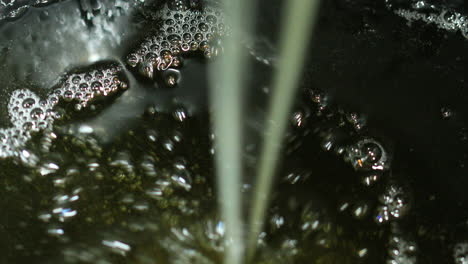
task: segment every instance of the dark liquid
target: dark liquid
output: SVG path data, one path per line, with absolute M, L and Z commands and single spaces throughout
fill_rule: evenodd
M 24 147 L 33 163 L 11 158 L 1 160 L 0 240 L 1 262 L 8 263 L 208 263 L 221 263 L 224 228 L 217 208 L 209 109 L 207 105 L 207 59 L 198 51 L 184 56 L 184 64 L 176 73 L 179 82 L 171 88 L 167 73 L 156 72 L 151 81 L 126 64 L 125 58 L 146 36 L 155 33 L 157 21 L 151 14 L 162 7 L 159 2 L 118 6 L 98 1 L 66 1 L 53 5 L 33 8 L 16 20 L 3 23 L 0 49 L 2 92 L 7 97 L 18 88 L 30 89 L 44 99 L 62 74 L 76 69 L 93 70 L 98 64 L 119 63 L 126 67 L 122 73 L 129 89 L 95 101 L 77 112 L 75 102 L 60 101 L 55 110 L 61 114 L 50 129 L 35 133 Z M 410 27 L 384 4 L 373 1 L 324 1 L 304 75 L 301 92 L 291 120 L 264 233 L 261 237 L 256 263 L 463 263 L 466 249 L 466 123 L 465 90 L 466 42 L 459 32 L 450 33 L 422 23 Z M 258 19 L 258 42 L 256 48 L 246 105 L 246 175 L 251 175 L 255 168 L 268 95 L 264 88 L 271 78 L 272 65 L 263 61 L 275 56 L 265 43 L 275 43 L 274 27 L 278 22 L 279 8 L 265 8 Z M 12 126 L 6 113 L 8 100 L 0 100 L 1 120 L 4 127 Z M 244 190 L 248 209 L 250 186 L 246 185 Z

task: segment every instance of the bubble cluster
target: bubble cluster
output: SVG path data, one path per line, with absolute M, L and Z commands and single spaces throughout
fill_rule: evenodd
M 48 99 L 54 101 L 59 98 L 62 98 L 66 101 L 76 100 L 78 104 L 76 106 L 77 110 L 81 109 L 81 107 L 86 107 L 88 103 L 98 96 L 106 96 L 120 89 L 127 89 L 127 84 L 118 77 L 118 72 L 123 69 L 119 66 L 112 66 L 107 68 L 99 68 L 89 72 L 77 73 L 66 76 L 64 81 L 59 88 L 54 90 L 53 94 Z
M 456 264 L 468 264 L 468 243 L 459 243 L 454 247 L 453 251 L 453 255 L 455 263 Z
M 303 137 L 307 136 L 308 132 L 316 134 L 319 138 L 321 147 L 324 151 L 331 152 L 343 158 L 344 161 L 352 166 L 356 172 L 360 174 L 361 181 L 364 185 L 369 187 L 379 180 L 385 173 L 391 169 L 392 155 L 391 149 L 383 144 L 381 140 L 368 133 L 365 115 L 357 112 L 350 112 L 342 109 L 329 106 L 329 98 L 323 91 L 312 89 L 307 91 L 305 95 L 307 99 L 305 110 L 294 111 L 291 117 L 292 127 L 295 129 L 294 134 L 299 136 L 299 146 Z M 301 136 L 298 132 L 301 132 L 296 128 L 304 128 Z M 312 122 L 315 123 L 312 129 L 308 124 Z M 296 144 L 298 142 L 288 141 L 288 144 Z
M 354 113 L 348 113 L 346 116 L 347 120 L 353 127 L 356 131 L 358 131 L 362 129 L 365 125 L 366 123 L 366 119 L 361 115 L 357 113 L 353 112 Z
M 300 224 L 300 228 L 303 233 L 304 231 L 304 236 L 306 236 L 318 231 L 318 230 L 322 230 L 327 229 L 329 224 L 325 218 L 324 212 L 322 212 L 315 207 L 309 203 L 309 204 L 305 205 L 304 208 L 301 213 Z
M 397 219 L 402 217 L 408 212 L 410 205 L 410 199 L 407 191 L 403 187 L 393 184 L 389 184 L 382 195 L 379 196 L 379 200 L 381 204 L 377 209 L 377 214 L 375 218 L 376 222 L 380 224 L 385 223 L 393 219 Z
M 163 246 L 170 254 L 171 263 L 208 263 L 206 264 L 216 263 L 212 256 L 218 258 L 223 255 L 224 249 L 223 240 L 225 236 L 225 224 L 216 217 L 205 218 L 207 218 L 189 224 L 184 226 L 174 227 L 170 228 L 170 234 L 164 241 Z
M 390 237 L 389 241 L 388 254 L 388 258 L 386 263 L 391 264 L 415 264 L 417 261 L 416 252 L 417 254 L 417 247 L 415 242 L 403 236 L 400 231 L 395 228 L 391 228 L 394 229 Z
M 459 31 L 465 38 L 468 38 L 468 17 L 460 13 L 446 8 L 442 6 L 438 6 L 428 3 L 425 1 L 418 1 L 412 6 L 413 10 L 410 9 L 398 8 L 394 10 L 395 14 L 396 14 L 404 18 L 410 23 L 417 21 L 421 21 L 427 24 L 432 24 L 436 26 L 441 29 L 453 32 Z
M 213 7 L 207 7 L 202 10 L 196 10 L 190 9 L 181 1 L 173 1 L 171 5 L 165 5 L 160 12 L 162 23 L 161 27 L 155 35 L 146 38 L 137 50 L 127 56 L 127 63 L 132 67 L 138 67 L 139 72 L 145 76 L 152 78 L 154 70 L 162 71 L 172 67 L 177 67 L 181 64 L 180 55 L 193 51 L 202 51 L 207 59 L 217 55 L 223 51 L 219 37 L 228 34 L 228 29 L 224 23 L 224 19 L 221 11 Z
M 19 177 L 3 166 L 0 177 L 3 186 L 11 179 L 14 187 L 1 189 L 2 196 L 29 198 L 16 200 L 15 207 L 22 211 L 14 216 L 15 220 L 27 218 L 24 222 L 25 236 L 21 235 L 10 241 L 13 246 L 24 250 L 15 252 L 14 256 L 0 257 L 0 262 L 6 258 L 15 260 L 38 250 L 36 255 L 50 264 L 55 259 L 45 253 L 47 248 L 59 259 L 65 259 L 65 263 L 113 263 L 117 261 L 124 263 L 149 263 L 144 259 L 151 259 L 159 263 L 187 263 L 198 260 L 203 263 L 211 259 L 213 250 L 217 250 L 220 256 L 223 249 L 224 226 L 217 216 L 216 200 L 211 185 L 207 181 L 212 171 L 207 164 L 211 164 L 211 157 L 207 154 L 209 145 L 197 132 L 199 121 L 186 117 L 183 122 L 176 120 L 172 114 L 157 112 L 150 115 L 146 113 L 141 117 L 145 120 L 126 133 L 122 133 L 110 145 L 101 144 L 92 133 L 75 133 L 71 130 L 61 129 L 69 126 L 55 121 L 54 130 L 57 134 L 48 151 L 42 151 L 42 144 L 28 144 L 31 152 L 37 155 L 37 166 L 27 166 Z M 33 185 L 41 202 L 27 212 L 22 209 L 32 200 L 29 196 L 36 194 L 24 191 Z M 34 243 L 24 238 L 30 235 L 34 236 Z M 204 124 L 202 132 L 208 132 L 208 125 Z M 156 254 L 164 250 L 171 254 Z M 1 205 L 5 208 L 5 200 Z M 21 261 L 7 261 L 13 263 Z
M 20 17 L 28 11 L 30 7 L 48 5 L 59 1 L 57 0 L 0 0 L 0 23 L 4 20 L 12 20 L 16 19 Z
M 347 232 L 345 228 L 333 220 L 328 209 L 322 202 L 318 202 L 314 199 L 308 200 L 303 200 L 290 193 L 289 197 L 284 204 L 277 201 L 273 202 L 274 206 L 269 209 L 265 231 L 259 236 L 258 240 L 259 250 L 258 255 L 259 257 L 255 263 L 278 263 L 305 263 L 312 258 L 320 261 L 317 263 L 353 263 L 355 247 L 349 247 L 349 242 L 339 237 Z M 310 244 L 305 251 L 300 248 L 305 244 Z
M 53 110 L 60 100 L 76 102 L 75 108 L 78 110 L 88 105 L 90 101 L 99 96 L 106 96 L 114 92 L 120 88 L 125 88 L 128 86 L 118 76 L 118 72 L 121 71 L 121 66 L 111 65 L 106 67 L 99 67 L 94 70 L 66 75 L 57 87 L 48 95 L 46 99 L 41 99 L 38 95 L 31 91 L 26 89 L 19 89 L 14 91 L 11 95 L 8 105 L 8 111 L 13 127 L 0 129 L 0 157 L 2 158 L 21 155 L 21 149 L 31 137 L 31 133 L 46 129 L 52 126 L 54 120 L 61 117 L 60 113 Z

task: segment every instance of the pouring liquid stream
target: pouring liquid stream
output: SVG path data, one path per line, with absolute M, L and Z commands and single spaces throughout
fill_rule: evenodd
M 247 248 L 248 259 L 252 259 L 255 253 L 258 236 L 262 230 L 274 177 L 281 147 L 281 143 L 287 126 L 288 116 L 293 104 L 307 46 L 312 30 L 311 31 L 320 0 L 294 0 L 288 1 L 283 18 L 280 45 L 279 63 L 275 73 L 272 85 L 273 89 L 273 96 L 271 99 L 269 112 L 267 115 L 267 126 L 260 155 L 260 159 L 256 179 L 253 196 L 253 204 L 251 209 L 249 225 L 251 229 L 249 233 Z
M 241 126 L 242 114 L 242 84 L 246 61 L 242 55 L 241 46 L 235 41 L 227 41 L 224 54 L 219 65 L 215 63 L 212 69 L 211 92 L 211 100 L 214 110 L 214 126 L 217 148 L 216 163 L 219 199 L 221 207 L 221 213 L 226 223 L 227 234 L 225 244 L 227 246 L 224 263 L 234 264 L 243 263 L 243 255 L 244 251 L 240 186 L 242 182 L 241 148 L 242 144 Z M 307 45 L 319 1 L 295 0 L 288 2 L 284 18 L 281 45 L 280 63 L 273 81 L 274 92 L 268 117 L 268 124 L 262 148 L 253 199 L 253 206 L 250 210 L 249 234 L 246 246 L 247 260 L 251 261 L 255 253 L 257 238 L 262 229 L 270 191 L 281 145 L 281 140 L 285 131 L 290 110 L 293 103 Z M 253 10 L 248 7 L 250 1 L 239 1 L 230 8 L 231 13 L 232 39 L 238 39 L 241 28 L 249 28 L 251 21 L 251 15 L 244 16 L 243 10 Z M 225 0 L 225 8 L 229 5 Z M 243 21 L 243 17 L 247 17 L 247 21 Z

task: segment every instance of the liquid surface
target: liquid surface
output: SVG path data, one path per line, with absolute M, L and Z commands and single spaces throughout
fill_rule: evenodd
M 212 20 L 218 27 L 223 15 L 213 5 L 208 12 L 201 1 L 119 1 L 114 5 L 107 1 L 63 1 L 38 5 L 25 1 L 0 1 L 1 10 L 28 10 L 2 19 L 0 47 L 2 95 L 0 102 L 2 129 L 1 172 L 0 208 L 4 214 L 0 219 L 0 263 L 73 263 L 221 263 L 223 252 L 224 225 L 219 216 L 213 170 L 214 151 L 209 109 L 206 105 L 206 70 L 209 59 L 222 52 L 222 43 L 205 34 L 213 30 Z M 324 1 L 301 86 L 302 90 L 293 111 L 264 232 L 259 236 L 256 263 L 468 263 L 466 212 L 468 199 L 466 195 L 467 119 L 465 79 L 467 61 L 466 42 L 462 27 L 448 28 L 450 24 L 427 21 L 419 15 L 421 3 L 409 6 L 381 1 Z M 277 8 L 265 7 L 257 19 L 258 31 L 254 41 L 246 40 L 245 49 L 254 65 L 248 81 L 245 159 L 247 176 L 255 169 L 269 93 L 269 82 L 275 63 Z M 447 5 L 429 10 L 434 13 L 447 9 L 465 16 L 461 6 Z M 252 179 L 247 177 L 242 190 L 250 198 Z M 189 17 L 189 32 L 184 32 L 185 17 Z M 161 49 L 164 41 L 168 42 L 168 53 Z M 180 20 L 180 29 L 169 29 Z M 190 32 L 191 38 L 184 41 L 184 34 Z M 198 47 L 186 49 L 193 42 Z

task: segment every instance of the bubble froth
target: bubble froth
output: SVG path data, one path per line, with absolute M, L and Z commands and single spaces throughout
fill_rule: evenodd
M 52 127 L 53 121 L 62 115 L 53 109 L 58 104 L 60 100 L 76 102 L 75 108 L 80 109 L 87 106 L 94 99 L 100 96 L 106 96 L 119 90 L 128 87 L 117 74 L 122 70 L 120 66 L 114 65 L 107 65 L 96 69 L 79 73 L 74 73 L 66 75 L 53 91 L 44 99 L 40 98 L 37 94 L 27 89 L 19 89 L 14 91 L 11 95 L 8 105 L 8 113 L 13 127 L 0 129 L 0 158 L 16 156 L 20 156 L 21 149 L 31 137 L 32 133 Z
M 222 52 L 222 44 L 219 38 L 228 34 L 229 30 L 224 23 L 224 18 L 221 12 L 215 7 L 208 7 L 201 10 L 195 9 L 191 9 L 181 1 L 173 1 L 172 4 L 165 5 L 159 13 L 162 21 L 161 27 L 155 35 L 147 37 L 135 51 L 127 56 L 127 63 L 132 67 L 138 67 L 139 72 L 143 75 L 149 78 L 153 78 L 153 71 L 163 71 L 171 67 L 178 67 L 181 63 L 180 56 L 187 53 L 195 51 L 202 51 L 205 57 L 209 58 L 216 56 Z

